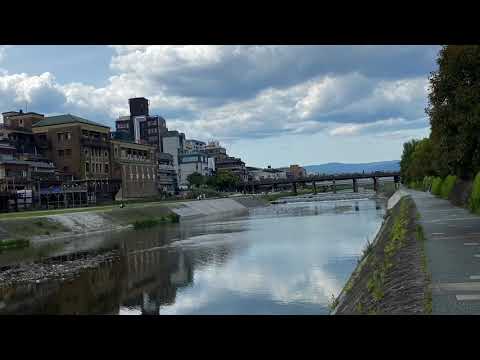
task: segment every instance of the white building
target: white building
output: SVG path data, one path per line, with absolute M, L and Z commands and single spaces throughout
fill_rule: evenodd
M 189 183 L 188 180 L 188 176 L 196 172 L 204 176 L 208 176 L 212 175 L 213 171 L 208 155 L 204 153 L 197 152 L 197 153 L 184 154 L 179 156 L 179 187 L 188 187 Z
M 189 140 L 185 140 L 184 149 L 186 154 L 187 153 L 202 152 L 205 150 L 206 144 L 205 142 L 197 140 L 191 139 L 187 139 Z
M 283 169 L 278 169 L 268 168 L 264 169 L 256 168 L 248 168 L 248 175 L 249 179 L 257 181 L 265 179 L 286 179 L 287 177 L 287 172 Z
M 163 152 L 166 153 L 171 154 L 173 158 L 173 166 L 177 174 L 177 183 L 180 184 L 180 175 L 179 156 L 183 154 L 184 150 L 185 135 L 176 131 L 169 131 L 165 133 L 162 139 L 163 147 Z

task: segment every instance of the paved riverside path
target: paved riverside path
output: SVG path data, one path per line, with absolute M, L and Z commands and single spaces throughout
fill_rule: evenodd
M 480 217 L 471 213 L 467 210 L 453 205 L 448 201 L 436 197 L 428 193 L 407 189 L 406 192 L 411 195 L 421 216 L 420 220 L 426 239 L 426 252 L 428 263 L 428 269 L 431 275 L 432 295 L 432 314 L 480 314 Z

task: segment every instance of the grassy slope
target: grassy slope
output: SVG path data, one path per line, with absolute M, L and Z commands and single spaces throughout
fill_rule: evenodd
M 343 289 L 343 300 L 339 306 L 337 300 L 333 305 L 338 306 L 336 314 L 350 314 L 429 313 L 431 309 L 431 296 L 428 291 L 428 284 L 429 280 L 425 257 L 423 237 L 417 221 L 416 209 L 412 200 L 404 197 L 390 212 L 373 246 L 367 244 L 359 264 Z

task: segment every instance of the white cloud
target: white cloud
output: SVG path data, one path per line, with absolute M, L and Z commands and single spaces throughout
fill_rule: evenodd
M 22 106 L 28 101 L 31 110 L 48 113 L 70 112 L 113 126 L 114 118 L 128 113 L 128 98 L 142 96 L 149 98 L 152 111 L 166 117 L 168 128 L 184 131 L 187 136 L 203 139 L 218 138 L 228 141 L 243 138 L 255 138 L 276 136 L 280 134 L 310 134 L 324 132 L 332 136 L 353 135 L 367 133 L 385 134 L 420 126 L 415 122 L 424 117 L 428 81 L 426 69 L 436 47 L 405 46 L 174 46 L 128 45 L 124 46 L 112 46 L 115 52 L 110 65 L 115 74 L 109 78 L 106 85 L 101 87 L 91 86 L 88 82 L 60 84 L 50 72 L 37 75 L 0 73 L 0 104 L 6 109 Z

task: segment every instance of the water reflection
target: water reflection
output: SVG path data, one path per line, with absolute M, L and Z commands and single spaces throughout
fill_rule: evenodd
M 372 238 L 381 222 L 384 206 L 372 200 L 284 204 L 254 209 L 250 214 L 227 219 L 202 219 L 140 232 L 131 231 L 109 235 L 97 242 L 95 250 L 117 248 L 120 255 L 117 260 L 104 263 L 96 268 L 83 271 L 77 278 L 67 281 L 50 281 L 38 284 L 12 287 L 0 287 L 0 313 L 98 314 L 320 314 L 328 312 L 327 305 L 330 295 L 338 293 L 356 264 L 356 259 L 367 238 Z

